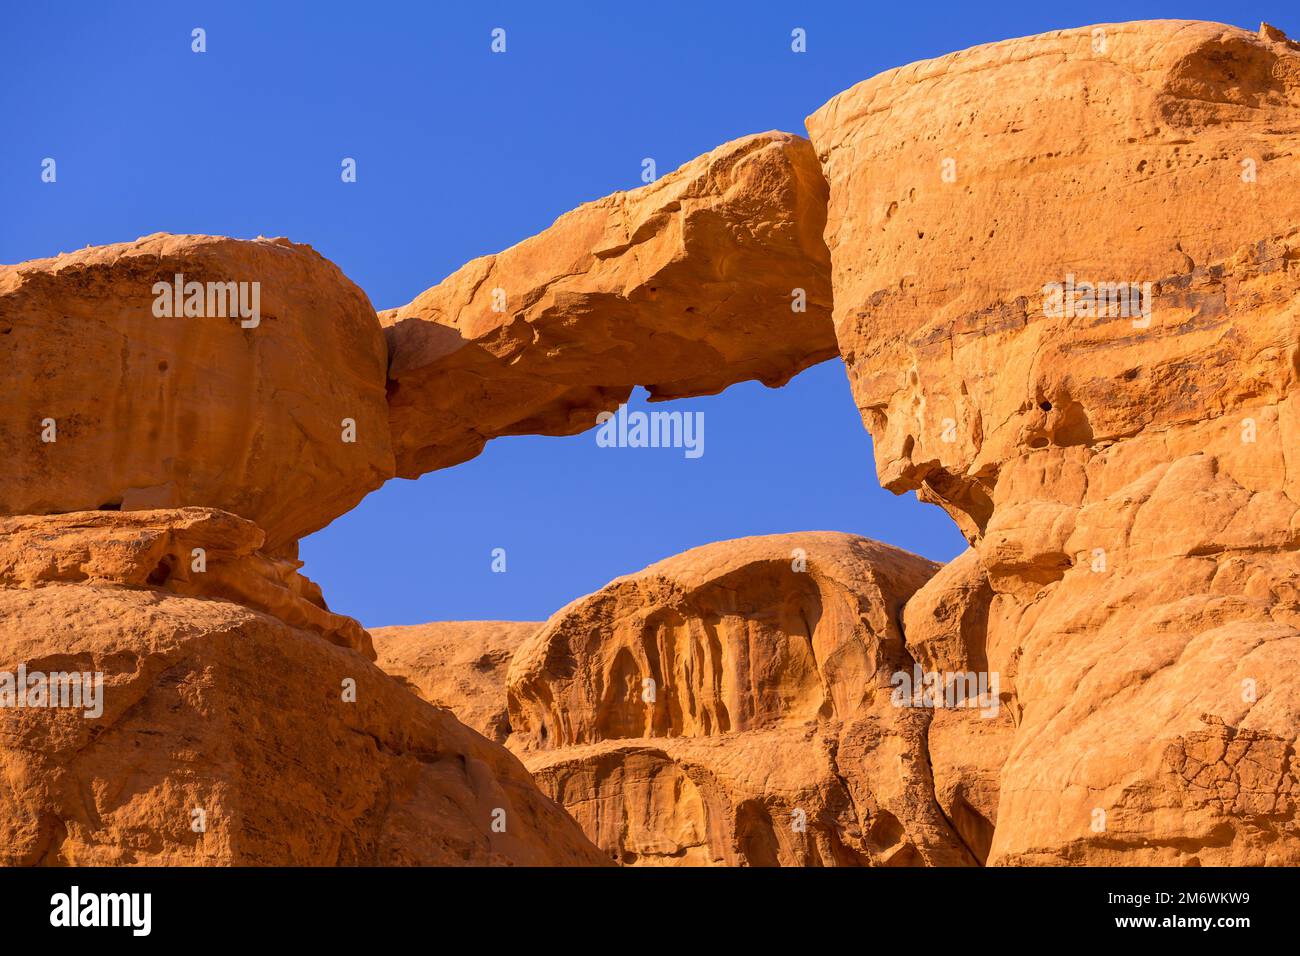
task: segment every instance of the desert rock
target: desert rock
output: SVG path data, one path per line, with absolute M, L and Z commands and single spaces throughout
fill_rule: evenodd
M 189 508 L 173 510 L 129 512 L 86 512 L 47 516 L 0 517 L 0 588 L 33 588 L 66 583 L 112 584 L 138 588 L 155 588 L 178 594 L 228 600 L 274 616 L 296 628 L 312 631 L 339 645 L 355 649 L 371 659 L 375 657 L 370 637 L 355 619 L 330 613 L 317 585 L 297 572 L 301 562 L 269 557 L 261 551 L 265 536 L 259 527 L 239 517 L 213 509 Z
M 7 464 L 0 486 L 0 514 L 37 514 L 104 509 L 135 510 L 193 505 L 220 508 L 253 521 L 266 532 L 268 550 L 278 552 L 351 508 L 393 473 L 385 397 L 386 346 L 375 313 L 364 293 L 311 248 L 281 240 L 159 235 L 0 268 L 0 353 L 9 371 L 0 383 L 0 442 Z M 194 306 L 205 315 L 185 314 L 188 282 L 203 284 Z M 183 276 L 181 301 L 173 293 L 177 274 Z M 355 441 L 346 441 L 349 419 Z
M 370 632 L 378 655 L 376 663 L 386 672 L 403 681 L 424 699 L 452 711 L 462 722 L 492 740 L 504 744 L 510 732 L 505 690 L 508 666 L 517 647 L 543 625 L 539 622 L 477 622 L 438 622 L 421 625 L 373 628 Z
M 512 741 L 541 785 L 576 816 L 596 844 L 622 862 L 813 865 L 969 864 L 975 861 L 936 803 L 924 744 L 929 712 L 894 698 L 894 676 L 912 669 L 897 621 L 904 601 L 937 570 L 930 561 L 856 536 L 824 532 L 739 539 L 697 548 L 615 581 L 561 610 L 516 652 L 508 674 Z
M 405 306 L 382 313 L 390 350 L 390 406 L 398 475 L 409 478 L 474 457 L 492 437 L 521 434 L 569 435 L 594 427 L 598 413 L 614 409 L 642 384 L 655 400 L 710 394 L 751 378 L 776 387 L 806 367 L 837 354 L 830 315 L 829 263 L 824 242 L 826 188 L 808 140 L 772 131 L 732 141 L 643 187 L 596 200 L 561 216 L 549 229 L 493 256 L 477 258 Z
M 10 520 L 0 576 L 0 672 L 49 677 L 59 674 L 102 674 L 97 708 L 84 696 L 45 707 L 46 698 L 0 709 L 0 761 L 6 783 L 0 790 L 0 863 L 11 865 L 375 865 L 598 864 L 606 862 L 571 819 L 537 789 L 519 760 L 405 689 L 358 653 L 322 639 L 333 616 L 297 595 L 280 594 L 266 609 L 236 603 L 236 596 L 258 603 L 285 579 L 276 573 L 255 584 L 271 562 L 249 551 L 248 523 L 229 515 L 190 508 L 180 512 Z M 158 556 L 197 540 L 212 545 L 210 578 L 175 572 L 162 581 L 147 579 Z M 201 596 L 203 581 L 213 581 L 213 595 Z
M 927 732 L 927 748 L 937 803 L 974 856 L 982 863 L 987 861 L 997 823 L 1000 780 L 1016 730 L 1010 711 L 1002 704 L 1000 679 L 996 688 L 990 685 L 988 707 L 968 708 L 943 706 L 934 708 Z M 944 686 L 964 690 L 972 684 L 978 688 L 979 674 L 989 674 L 987 641 L 988 615 L 994 593 L 975 549 L 969 549 L 943 567 L 907 600 L 901 620 L 907 649 L 923 672 L 943 676 Z M 958 684 L 958 677 L 974 679 Z
M 830 186 L 827 238 L 832 255 L 837 336 L 886 487 L 943 505 L 965 531 L 991 590 L 983 627 L 987 667 L 1000 675 L 1002 698 L 1016 730 L 1001 770 L 989 863 L 1276 864 L 1300 862 L 1293 749 L 1300 720 L 1300 527 L 1298 290 L 1300 172 L 1288 159 L 1300 144 L 1300 48 L 1270 28 L 1256 34 L 1216 24 L 1160 21 L 1068 30 L 980 47 L 887 72 L 840 94 L 807 121 Z M 951 773 L 986 781 L 1003 748 L 961 743 L 959 723 L 939 730 L 949 754 L 967 754 Z M 970 642 L 934 635 L 917 652 L 958 653 Z

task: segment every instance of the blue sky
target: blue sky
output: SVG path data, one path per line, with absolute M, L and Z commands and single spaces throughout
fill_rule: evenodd
M 255 3 L 27 3 L 9 8 L 0 41 L 0 97 L 6 128 L 0 151 L 0 262 L 9 263 L 157 232 L 284 236 L 311 244 L 336 263 L 382 308 L 403 304 L 469 260 L 532 235 L 581 202 L 639 184 L 642 157 L 653 157 L 661 173 L 739 135 L 775 128 L 803 133 L 803 118 L 840 90 L 887 68 L 984 42 L 1097 22 L 1168 17 L 1216 20 L 1254 29 L 1261 19 L 1300 33 L 1295 3 L 705 3 Z M 775 392 L 751 383 L 676 405 L 706 414 L 706 454 L 691 461 L 675 450 L 597 449 L 594 437 L 498 439 L 475 461 L 411 481 L 394 480 L 302 546 L 306 572 L 322 585 L 332 607 L 374 625 L 457 619 L 538 619 L 616 576 L 696 545 L 746 535 L 827 528 L 864 534 L 944 561 L 965 543 L 941 510 L 878 489 L 869 445 L 838 361 L 814 368 Z M 54 188 L 38 179 L 44 156 L 59 162 Z M 340 183 L 341 158 L 357 159 L 357 183 Z M 808 53 L 790 52 L 790 31 L 807 30 Z M 506 29 L 507 54 L 488 50 L 494 27 Z M 207 53 L 190 52 L 195 26 L 207 30 Z M 506 548 L 507 573 L 491 572 L 491 551 Z

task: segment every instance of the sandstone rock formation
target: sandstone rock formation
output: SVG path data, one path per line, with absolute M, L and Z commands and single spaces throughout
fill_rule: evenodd
M 832 255 L 837 336 L 886 487 L 940 503 L 965 530 L 992 592 L 986 609 L 965 609 L 984 634 L 919 636 L 918 654 L 984 654 L 1016 727 L 1011 746 L 949 742 L 947 752 L 985 765 L 950 766 L 951 779 L 983 780 L 1000 779 L 989 863 L 1274 864 L 1300 862 L 1294 746 L 1300 721 L 1300 458 L 1300 321 L 1297 317 L 1300 192 L 1300 48 L 1269 27 L 1256 34 L 1214 24 L 1162 21 L 1070 30 L 985 46 L 891 71 L 840 94 L 807 121 L 830 186 L 827 238 Z M 938 611 L 947 599 L 923 590 L 914 600 Z
M 779 132 L 736 139 L 646 187 L 586 204 L 512 249 L 473 261 L 408 305 L 377 317 L 365 295 L 308 246 L 165 234 L 0 269 L 0 408 L 0 799 L 0 864 L 504 864 L 749 865 L 1300 864 L 1300 167 L 1300 47 L 1275 30 L 1162 20 L 1084 28 L 995 43 L 889 71 L 841 93 L 807 120 L 812 142 Z M 656 400 L 712 393 L 744 379 L 774 385 L 840 352 L 887 488 L 943 506 L 971 546 L 946 567 L 865 539 L 826 531 L 743 539 L 701 547 L 614 581 L 540 623 L 472 622 L 380 629 L 373 638 L 300 574 L 295 545 L 395 473 L 409 477 L 467 460 L 497 435 L 578 433 L 644 384 Z M 103 696 L 87 708 L 11 702 L 17 674 L 103 673 Z
M 507 669 L 517 647 L 543 625 L 539 622 L 438 622 L 421 625 L 374 628 L 370 633 L 376 647 L 378 667 L 405 683 L 427 701 L 452 711 L 463 723 L 497 743 L 504 743 L 510 733 L 505 691 Z
M 313 631 L 338 645 L 355 649 L 372 660 L 375 656 L 369 635 L 354 619 L 330 613 L 317 585 L 296 572 L 302 562 L 271 558 L 261 552 L 265 534 L 254 524 L 229 513 L 212 509 L 186 509 L 123 513 L 95 512 L 0 518 L 0 588 L 34 588 L 53 583 L 111 584 L 139 588 L 149 587 L 187 596 L 221 598 L 271 615 L 298 629 Z
M 929 711 L 896 703 L 893 676 L 912 669 L 897 621 L 903 603 L 937 568 L 925 559 L 862 538 L 838 533 L 806 533 L 742 539 L 697 548 L 620 579 L 561 610 L 516 652 L 508 673 L 512 742 L 541 785 L 571 812 L 600 847 L 625 863 L 836 865 L 968 864 L 975 861 L 935 803 L 925 747 Z
M 256 522 L 266 533 L 268 550 L 278 552 L 343 513 L 393 474 L 384 389 L 386 349 L 376 316 L 365 294 L 313 249 L 281 240 L 159 235 L 0 268 L 0 352 L 9 371 L 0 382 L 0 446 L 7 464 L 0 486 L 0 514 L 35 514 L 102 509 L 130 510 L 195 505 L 219 508 Z M 355 423 L 355 441 L 344 441 L 345 418 Z M 172 292 L 178 274 L 184 276 L 180 300 Z M 202 290 L 185 291 L 187 283 L 203 283 Z
M 837 354 L 830 314 L 828 259 L 823 237 L 826 188 L 810 145 L 800 137 L 771 132 L 733 140 L 649 185 L 589 203 L 560 217 L 551 228 L 498 254 L 474 260 L 406 306 L 381 313 L 391 351 L 389 397 L 398 475 L 409 478 L 474 457 L 491 437 L 520 434 L 568 435 L 592 428 L 599 412 L 615 409 L 640 384 L 657 400 L 712 393 L 751 378 L 776 387 L 804 368 Z
M 973 709 L 946 706 L 933 708 L 927 735 L 927 752 L 934 781 L 935 799 L 966 845 L 982 864 L 987 861 L 998 820 L 999 780 L 1016 731 L 1010 712 L 1003 706 Z M 987 620 L 993 593 L 977 552 L 971 548 L 946 565 L 910 597 L 903 610 L 902 625 L 907 649 L 924 674 L 947 675 L 988 674 L 987 645 Z M 999 673 L 997 693 L 1002 691 Z
M 102 513 L 7 521 L 0 543 L 0 670 L 8 674 L 103 674 L 98 707 L 0 706 L 0 863 L 97 865 L 596 864 L 606 862 L 570 818 L 538 791 L 517 759 L 412 694 L 356 652 L 321 640 L 322 623 L 336 618 L 288 591 L 269 602 L 264 598 L 286 579 L 278 565 L 249 551 L 249 524 L 228 514 L 190 509 L 178 512 Z M 163 580 L 144 578 L 158 556 L 197 541 L 211 544 L 209 578 L 177 568 Z M 201 580 L 215 580 L 212 594 L 202 594 Z

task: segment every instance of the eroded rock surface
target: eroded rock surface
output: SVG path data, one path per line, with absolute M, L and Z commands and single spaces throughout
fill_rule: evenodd
M 940 503 L 965 530 L 991 589 L 982 642 L 1016 731 L 1002 769 L 989 863 L 1276 864 L 1300 862 L 1294 750 L 1300 719 L 1300 459 L 1300 320 L 1297 313 L 1300 195 L 1300 48 L 1269 27 L 1256 34 L 1215 24 L 1163 21 L 1070 30 L 985 46 L 890 71 L 840 94 L 808 120 L 830 187 L 827 238 L 832 255 L 837 336 L 886 487 Z M 1002 757 L 1002 747 L 949 742 L 949 754 L 966 754 L 966 773 L 986 782 Z M 917 652 L 948 653 L 970 642 L 930 638 Z
M 193 505 L 220 508 L 253 521 L 266 532 L 268 549 L 278 552 L 346 511 L 393 474 L 385 397 L 386 348 L 376 315 L 365 294 L 313 249 L 281 239 L 240 240 L 216 237 L 159 235 L 0 268 L 0 359 L 8 370 L 0 382 L 0 446 L 7 464 L 0 480 L 0 514 L 36 514 L 103 509 L 135 510 Z M 186 283 L 203 283 L 202 316 L 184 314 L 188 293 L 170 304 L 172 315 L 155 315 L 156 283 L 174 286 L 178 273 Z M 256 282 L 257 321 L 241 318 L 240 304 L 253 303 Z M 355 441 L 345 441 L 345 418 L 354 422 Z
M 935 802 L 925 746 L 929 712 L 893 700 L 893 675 L 912 668 L 897 621 L 904 601 L 937 570 L 925 559 L 856 536 L 833 533 L 806 533 L 742 539 L 697 548 L 620 579 L 561 610 L 517 651 L 508 673 L 512 742 L 541 784 L 583 824 L 589 836 L 615 859 L 630 863 L 833 865 L 967 864 L 975 861 Z
M 371 630 L 381 669 L 401 680 L 429 702 L 451 710 L 462 722 L 492 740 L 503 744 L 511 733 L 505 691 L 507 668 L 516 649 L 543 625 L 539 622 L 476 621 L 472 622 L 436 622 L 422 625 L 381 627 Z
M 987 683 L 987 699 L 978 708 L 952 706 L 966 699 L 972 675 L 977 689 L 981 673 L 990 681 L 987 644 L 988 615 L 993 593 L 977 551 L 971 548 L 944 566 L 909 598 L 903 610 L 902 623 L 907 649 L 924 674 L 942 675 L 943 706 L 933 707 L 927 735 L 927 749 L 937 802 L 966 845 L 982 864 L 988 859 L 997 822 L 1000 778 L 1016 732 L 1010 709 L 1002 706 L 1000 674 L 996 686 Z
M 236 515 L 198 508 L 130 513 L 89 513 L 4 519 L 0 526 L 0 743 L 0 865 L 593 865 L 608 862 L 567 815 L 540 792 L 516 757 L 413 694 L 352 648 L 369 651 L 369 638 L 356 622 L 328 612 L 294 564 L 258 553 L 262 531 Z M 27 682 L 23 706 L 10 699 L 16 674 Z M 206 570 L 192 568 L 192 546 L 206 549 Z M 75 686 L 57 675 L 102 675 Z
M 0 710 L 0 757 L 9 783 L 0 790 L 0 859 L 6 864 L 149 865 L 381 865 L 594 864 L 603 860 L 568 817 L 537 790 L 516 758 L 413 695 L 358 655 L 236 604 L 152 591 L 67 583 L 34 590 L 0 590 L 0 658 L 5 669 L 103 671 L 105 713 L 92 721 L 78 712 L 32 708 Z M 344 681 L 356 681 L 356 703 L 341 700 Z M 193 832 L 194 810 L 203 810 L 205 833 Z M 506 831 L 492 829 L 500 810 Z
M 390 350 L 390 405 L 398 474 L 407 478 L 473 458 L 491 437 L 521 434 L 571 435 L 595 426 L 597 413 L 617 408 L 641 384 L 658 400 L 713 393 L 750 378 L 778 387 L 800 370 L 837 354 L 830 321 L 829 264 L 824 241 L 826 187 L 807 139 L 773 131 L 732 141 L 641 188 L 608 196 L 564 214 L 549 229 L 498 254 L 474 260 L 406 306 L 382 313 Z
M 318 586 L 297 572 L 301 562 L 269 557 L 261 551 L 265 535 L 255 524 L 225 512 L 198 507 L 173 510 L 130 512 L 85 512 L 48 516 L 0 517 L 0 588 L 35 588 L 52 584 L 87 583 L 158 589 L 187 596 L 221 598 L 273 615 L 293 627 L 318 633 L 333 643 L 354 649 L 373 660 L 375 654 L 368 634 L 355 619 L 329 612 Z
M 769 865 L 841 866 L 942 864 L 969 865 L 977 860 L 935 800 L 925 749 L 929 710 L 897 703 L 893 677 L 911 666 L 897 623 L 904 602 L 937 568 L 925 559 L 848 534 L 806 533 L 725 541 L 690 551 L 623 578 L 557 612 L 544 626 L 470 622 L 376 630 L 381 665 L 417 684 L 426 698 L 445 704 L 464 719 L 500 728 L 496 712 L 509 701 L 509 746 L 520 755 L 542 789 L 557 800 L 611 859 L 628 866 Z M 499 664 L 510 651 L 508 671 Z

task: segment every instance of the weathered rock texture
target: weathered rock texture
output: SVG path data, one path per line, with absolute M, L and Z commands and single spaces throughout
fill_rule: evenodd
M 592 864 L 606 862 L 569 817 L 539 791 L 517 759 L 409 692 L 355 651 L 326 642 L 350 631 L 289 585 L 283 566 L 254 553 L 248 523 L 227 514 L 188 508 L 179 512 L 75 515 L 7 521 L 0 542 L 0 671 L 103 673 L 102 715 L 88 717 L 83 708 L 0 707 L 0 863 L 81 865 Z M 209 575 L 188 575 L 176 564 L 166 580 L 148 579 L 157 559 L 194 542 L 208 546 Z
M 1300 718 L 1300 397 L 1300 270 L 1300 166 L 1300 48 L 1266 27 L 1258 35 L 1213 24 L 1161 21 L 1072 30 L 985 46 L 888 72 L 838 95 L 807 122 L 830 186 L 827 238 L 832 254 L 837 335 L 886 487 L 942 504 L 966 532 L 990 590 L 987 607 L 955 611 L 954 580 L 937 578 L 915 598 L 945 620 L 969 616 L 977 627 L 960 636 L 908 632 L 917 654 L 939 660 L 963 653 L 996 671 L 1015 732 L 1009 750 L 989 742 L 947 742 L 949 781 L 967 780 L 989 810 L 987 781 L 1000 777 L 989 863 L 1275 864 L 1300 862 L 1295 747 Z M 1115 307 L 1056 310 L 1052 286 L 1075 283 L 1152 283 L 1149 315 L 1118 314 Z
M 498 254 L 474 260 L 406 306 L 382 313 L 391 354 L 389 396 L 398 474 L 407 478 L 473 458 L 492 437 L 521 434 L 569 435 L 592 427 L 599 412 L 614 409 L 642 384 L 656 400 L 710 394 L 751 378 L 776 387 L 807 366 L 837 354 L 830 318 L 829 263 L 824 240 L 826 187 L 808 140 L 771 131 L 733 141 L 649 185 L 589 203 L 560 217 L 551 228 Z M 795 289 L 802 290 L 804 310 L 795 312 Z
M 934 707 L 927 735 L 927 749 L 937 802 L 968 848 L 982 864 L 987 861 L 998 818 L 999 779 L 1014 737 L 1015 725 L 1008 709 L 1001 706 L 975 709 L 950 707 L 946 698 L 943 707 Z M 901 616 L 907 649 L 924 674 L 946 675 L 977 675 L 989 673 L 987 657 L 987 619 L 993 593 L 976 550 L 970 549 L 943 567 L 908 599 Z M 989 693 L 1001 693 L 1000 681 Z
M 481 622 L 438 622 L 421 625 L 376 628 L 371 631 L 378 657 L 377 664 L 431 703 L 451 710 L 462 722 L 492 740 L 503 744 L 511 733 L 505 691 L 507 669 L 517 647 L 543 626 L 540 622 Z
M 516 652 L 508 673 L 512 742 L 542 786 L 570 811 L 599 846 L 624 863 L 847 865 L 969 864 L 974 859 L 935 802 L 925 746 L 928 711 L 893 701 L 892 676 L 912 668 L 897 621 L 903 603 L 937 568 L 914 555 L 847 534 L 808 533 L 743 539 L 697 548 L 616 581 L 560 611 Z
M 369 635 L 355 619 L 330 613 L 317 585 L 297 572 L 302 562 L 271 558 L 260 551 L 265 535 L 254 523 L 215 509 L 187 509 L 123 513 L 87 512 L 50 516 L 0 517 L 0 588 L 32 588 L 65 583 L 113 584 L 139 588 L 154 588 L 185 596 L 220 598 L 269 614 L 294 627 L 315 632 L 338 645 L 353 648 L 372 660 L 375 656 Z
M 386 347 L 374 311 L 364 293 L 311 248 L 281 240 L 159 235 L 0 268 L 0 360 L 8 370 L 0 382 L 0 447 L 7 463 L 0 484 L 0 514 L 41 514 L 106 508 L 128 510 L 194 505 L 216 507 L 255 521 L 266 533 L 268 549 L 277 552 L 343 513 L 394 473 L 385 402 Z M 216 316 L 217 297 L 209 317 L 156 317 L 154 283 L 172 284 L 177 273 L 190 283 L 259 283 L 260 323 L 245 329 L 240 318 Z M 355 442 L 345 442 L 343 419 L 355 421 Z M 42 441 L 45 420 L 54 420 L 54 441 Z

